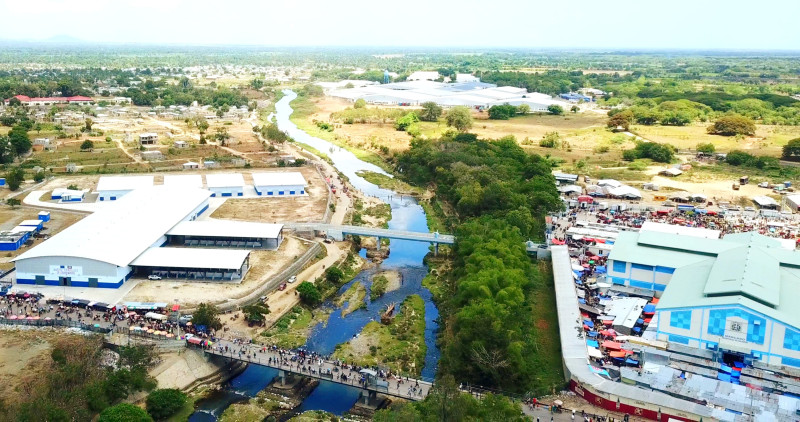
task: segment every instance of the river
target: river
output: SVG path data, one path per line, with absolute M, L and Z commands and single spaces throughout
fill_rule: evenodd
M 427 350 L 422 374 L 423 378 L 433 378 L 436 372 L 439 358 L 439 350 L 436 345 L 438 311 L 432 300 L 431 293 L 421 283 L 428 270 L 422 260 L 428 252 L 428 244 L 401 240 L 390 240 L 390 256 L 377 267 L 362 271 L 351 281 L 342 286 L 339 293 L 344 292 L 353 282 L 361 282 L 369 288 L 371 277 L 374 273 L 387 269 L 399 272 L 403 280 L 402 286 L 396 290 L 388 293 L 372 302 L 366 296 L 367 306 L 342 317 L 341 312 L 330 300 L 322 305 L 334 309 L 327 322 L 313 327 L 304 349 L 330 355 L 337 344 L 346 342 L 362 330 L 369 321 L 378 319 L 380 313 L 388 303 L 400 303 L 411 294 L 419 294 L 425 302 L 425 316 L 426 324 L 425 339 Z M 391 206 L 392 216 L 388 224 L 391 229 L 428 232 L 425 211 L 414 199 L 374 185 L 355 173 L 364 170 L 386 174 L 381 168 L 358 159 L 354 154 L 329 142 L 309 135 L 289 120 L 292 110 L 289 103 L 298 96 L 292 90 L 284 90 L 284 96 L 276 105 L 277 125 L 298 142 L 308 145 L 327 155 L 339 171 L 346 176 L 354 187 L 367 195 L 378 197 Z M 277 374 L 276 370 L 259 366 L 252 365 L 225 385 L 221 391 L 198 403 L 196 412 L 189 418 L 190 422 L 216 421 L 225 409 L 233 403 L 246 400 L 265 388 Z M 305 399 L 299 410 L 322 410 L 340 415 L 351 408 L 358 398 L 359 389 L 325 381 L 321 381 L 319 386 Z

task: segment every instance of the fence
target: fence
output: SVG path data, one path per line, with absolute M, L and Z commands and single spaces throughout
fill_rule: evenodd
M 45 319 L 33 320 L 22 319 L 14 320 L 8 319 L 4 317 L 0 317 L 0 324 L 9 325 L 43 327 L 55 327 L 78 328 L 85 330 L 105 334 L 109 333 L 111 329 L 81 322 L 68 320 L 54 319 L 56 320 L 43 320 Z
M 315 242 L 307 251 L 291 264 L 279 273 L 270 279 L 263 279 L 261 285 L 245 296 L 224 303 L 216 306 L 220 311 L 225 312 L 237 309 L 242 306 L 254 302 L 260 297 L 278 288 L 282 283 L 287 282 L 289 278 L 299 272 L 312 259 L 323 249 L 319 243 Z M 181 313 L 191 314 L 195 309 L 183 309 Z

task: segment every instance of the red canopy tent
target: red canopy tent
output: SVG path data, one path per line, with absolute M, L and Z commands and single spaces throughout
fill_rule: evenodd
M 613 341 L 605 341 L 600 345 L 605 348 L 611 350 L 620 350 L 622 346 L 621 344 Z
M 590 196 L 587 195 L 577 196 L 577 201 L 580 203 L 592 203 L 594 202 L 594 198 Z

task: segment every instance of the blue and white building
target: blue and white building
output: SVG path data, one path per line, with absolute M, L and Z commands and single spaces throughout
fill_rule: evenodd
M 239 197 L 243 196 L 245 183 L 242 174 L 236 173 L 213 173 L 209 174 L 206 174 L 206 184 L 208 189 L 212 192 L 211 197 Z
M 611 252 L 608 267 L 609 276 L 613 283 L 652 290 L 661 295 L 656 308 L 656 316 L 647 331 L 654 331 L 657 339 L 713 351 L 726 361 L 755 362 L 800 368 L 800 308 L 796 303 L 800 295 L 800 252 L 786 246 L 781 241 L 752 232 L 727 235 L 719 239 L 645 230 L 620 233 Z
M 306 195 L 306 189 L 307 183 L 303 175 L 299 172 L 271 172 L 267 173 L 252 173 L 253 183 L 256 193 L 260 196 L 279 197 L 302 196 Z
M 142 176 L 104 176 L 99 179 L 97 187 L 98 197 L 98 201 L 114 201 L 129 193 L 134 190 L 154 186 L 154 176 L 148 175 Z

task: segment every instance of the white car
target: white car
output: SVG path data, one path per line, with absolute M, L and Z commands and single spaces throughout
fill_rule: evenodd
M 744 211 L 751 212 L 755 212 L 755 208 L 749 206 L 744 208 Z
M 289 283 L 293 283 L 296 282 L 297 278 L 296 276 L 291 276 L 288 280 Z
M 162 278 L 163 277 L 156 275 L 152 274 L 147 277 L 150 280 L 161 280 Z

